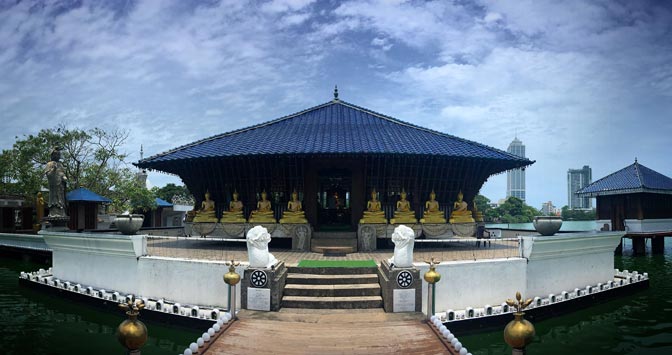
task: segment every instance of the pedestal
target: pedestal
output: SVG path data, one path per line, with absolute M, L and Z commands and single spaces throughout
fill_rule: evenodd
M 413 267 L 409 268 L 396 268 L 392 267 L 387 260 L 381 261 L 381 266 L 378 270 L 383 300 L 384 310 L 387 312 L 420 312 L 422 305 L 422 280 L 420 276 L 419 270 Z
M 421 226 L 423 236 L 428 239 L 444 239 L 451 238 L 453 235 L 451 225 L 446 223 L 423 223 Z
M 285 285 L 287 274 L 287 269 L 284 262 L 281 261 L 270 268 L 249 268 L 244 271 L 244 276 L 241 282 L 241 308 L 245 309 L 265 311 L 279 311 L 282 297 L 282 293 Z
M 60 216 L 58 217 L 45 217 L 42 219 L 43 227 L 42 229 L 46 231 L 59 232 L 64 232 L 69 230 L 67 225 L 69 221 L 70 217 L 68 216 Z
M 462 237 L 474 237 L 476 230 L 476 223 L 454 223 L 450 225 L 455 236 Z
M 292 238 L 292 251 L 309 251 L 312 237 L 312 229 L 310 224 L 304 223 L 299 224 L 277 224 L 275 231 L 271 233 L 273 238 Z

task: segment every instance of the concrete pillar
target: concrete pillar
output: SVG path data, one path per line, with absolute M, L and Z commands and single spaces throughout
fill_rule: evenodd
M 634 237 L 636 238 L 632 238 L 633 250 L 633 255 L 645 255 L 645 249 L 646 251 L 645 242 L 646 239 L 642 237 Z
M 664 252 L 664 245 L 665 237 L 663 236 L 656 236 L 652 237 L 652 254 L 663 254 Z

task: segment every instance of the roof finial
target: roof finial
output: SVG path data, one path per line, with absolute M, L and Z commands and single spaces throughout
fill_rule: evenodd
M 336 84 L 334 90 L 333 96 L 334 94 L 334 101 L 339 100 L 338 95 L 339 95 L 338 92 L 338 88 Z
M 140 160 L 143 160 L 144 154 L 143 146 L 141 143 L 140 156 Z
M 638 162 L 638 160 L 636 156 L 635 158 L 635 164 L 639 163 Z

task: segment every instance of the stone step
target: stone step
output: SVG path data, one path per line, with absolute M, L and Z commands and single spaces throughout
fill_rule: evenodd
M 357 236 L 356 232 L 314 232 L 312 236 L 312 239 L 326 240 L 345 239 L 357 239 Z
M 322 285 L 355 284 L 364 284 L 379 283 L 378 275 L 374 273 L 358 274 L 326 274 L 300 273 L 289 273 L 286 280 L 286 285 L 293 284 Z
M 383 304 L 382 297 L 380 296 L 368 296 L 346 297 L 318 297 L 296 296 L 284 296 L 282 300 L 282 308 L 299 308 L 322 309 L 354 309 L 377 308 L 381 308 Z
M 300 274 L 328 275 L 346 275 L 369 274 L 377 274 L 378 267 L 353 267 L 349 268 L 343 267 L 304 267 L 292 266 L 287 268 L 290 275 L 295 273 Z
M 313 238 L 311 241 L 311 251 L 318 253 L 324 253 L 326 248 L 334 248 L 332 247 L 344 248 L 343 251 L 347 253 L 352 253 L 356 252 L 357 248 L 357 239 L 337 239 L 339 238 L 331 239 L 333 238 L 317 239 Z
M 379 283 L 371 283 L 369 284 L 347 284 L 325 285 L 295 284 L 287 284 L 284 289 L 284 296 L 299 296 L 322 297 L 343 297 L 366 296 L 381 296 L 381 289 Z

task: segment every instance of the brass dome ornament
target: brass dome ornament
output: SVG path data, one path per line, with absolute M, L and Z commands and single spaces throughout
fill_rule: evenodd
M 141 300 L 128 300 L 128 303 L 119 303 L 119 308 L 125 311 L 128 318 L 119 325 L 116 332 L 117 339 L 127 350 L 127 354 L 140 354 L 140 348 L 146 343 L 148 336 L 148 332 L 144 323 L 137 319 L 140 310 L 144 308 L 146 304 Z
M 236 274 L 235 268 L 240 265 L 240 262 L 236 262 L 232 259 L 230 262 L 226 262 L 225 265 L 229 266 L 229 272 L 224 275 L 223 278 L 224 282 L 229 286 L 229 311 L 232 320 L 237 320 L 236 311 L 236 286 L 240 281 L 241 277 L 237 272 Z
M 524 314 L 522 311 L 532 303 L 532 299 L 528 299 L 523 301 L 520 292 L 516 292 L 516 301 L 509 299 L 506 300 L 507 305 L 516 309 L 514 316 L 514 320 L 510 321 L 506 326 L 503 333 L 505 342 L 513 348 L 512 354 L 525 354 L 526 352 L 525 347 L 531 343 L 535 335 L 535 329 L 533 324 L 523 318 Z
M 241 278 L 241 277 L 237 272 L 236 274 L 235 268 L 240 265 L 240 262 L 234 262 L 234 260 L 231 260 L 231 262 L 226 262 L 225 265 L 229 266 L 229 272 L 224 275 L 223 279 L 225 283 L 231 286 L 234 286 L 238 284 Z
M 435 269 L 435 265 L 439 265 L 440 261 L 436 261 L 434 257 L 431 257 L 429 261 L 425 260 L 425 263 L 429 264 L 430 268 L 429 269 L 424 275 L 424 279 L 430 284 L 434 284 L 440 281 L 441 277 L 441 276 Z
M 441 276 L 436 270 L 435 266 L 441 263 L 432 256 L 429 261 L 425 259 L 425 263 L 429 264 L 429 270 L 424 274 L 424 278 L 428 283 L 428 290 L 427 295 L 428 299 L 427 306 L 427 319 L 429 320 L 435 313 L 435 305 L 436 291 L 435 284 L 440 280 Z

